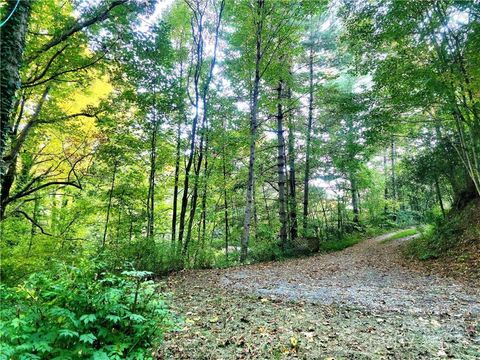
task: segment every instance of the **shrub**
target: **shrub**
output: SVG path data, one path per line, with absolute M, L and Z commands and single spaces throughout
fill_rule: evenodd
M 331 252 L 335 251 L 339 251 L 351 246 L 352 246 L 358 243 L 362 240 L 361 236 L 357 234 L 349 234 L 351 235 L 347 235 L 340 239 L 323 241 L 324 242 L 320 242 L 320 251 Z
M 283 254 L 278 242 L 279 241 L 273 240 L 263 240 L 253 243 L 250 250 L 249 255 L 253 262 L 259 262 L 279 260 L 285 257 L 285 254 Z
M 0 296 L 2 300 L 0 310 L 0 359 L 12 358 L 31 359 L 51 358 L 60 359 L 82 358 L 105 359 L 139 359 L 150 358 L 149 348 L 161 339 L 162 332 L 172 324 L 170 315 L 154 283 L 145 279 L 150 273 L 135 271 L 124 272 L 119 276 L 108 273 L 99 273 L 97 269 L 88 266 L 80 267 L 73 267 L 57 264 L 54 271 L 34 274 L 20 285 L 13 287 L 0 286 Z

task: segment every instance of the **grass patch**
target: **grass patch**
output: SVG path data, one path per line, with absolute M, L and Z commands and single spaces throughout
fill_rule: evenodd
M 411 229 L 407 229 L 394 234 L 391 236 L 381 241 L 380 243 L 383 244 L 387 243 L 391 241 L 407 237 L 412 236 L 418 233 L 417 229 L 413 228 Z
M 354 245 L 358 243 L 365 238 L 362 237 L 357 235 L 351 235 L 337 240 L 331 240 L 325 241 L 320 243 L 319 247 L 320 251 L 329 252 L 339 251 Z

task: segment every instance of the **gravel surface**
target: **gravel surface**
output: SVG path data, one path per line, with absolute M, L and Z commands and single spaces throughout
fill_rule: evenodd
M 179 316 L 180 324 L 177 330 L 167 334 L 163 346 L 158 352 L 158 357 L 168 359 L 277 359 L 290 358 L 313 359 L 433 359 L 437 358 L 480 359 L 480 289 L 465 282 L 427 273 L 420 263 L 406 263 L 399 248 L 408 238 L 382 243 L 390 234 L 379 237 L 367 240 L 343 251 L 278 262 L 265 263 L 220 270 L 185 271 L 169 278 L 167 288 L 173 293 L 172 308 Z
M 366 241 L 340 252 L 319 255 L 272 264 L 262 264 L 228 271 L 221 279 L 222 285 L 250 291 L 262 295 L 271 295 L 294 300 L 299 299 L 324 304 L 339 304 L 377 310 L 414 313 L 443 314 L 458 314 L 470 313 L 478 315 L 480 311 L 480 292 L 478 288 L 473 288 L 454 280 L 424 273 L 421 268 L 417 269 L 406 267 L 398 245 L 412 237 L 384 243 L 381 242 L 392 234 L 386 234 Z

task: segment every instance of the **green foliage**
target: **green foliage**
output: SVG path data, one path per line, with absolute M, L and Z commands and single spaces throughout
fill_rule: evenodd
M 279 246 L 278 241 L 272 240 L 263 240 L 257 241 L 251 246 L 250 256 L 253 261 L 260 261 L 258 262 L 266 261 L 270 261 L 279 260 L 285 257 L 285 255 L 281 250 Z
M 51 271 L 36 273 L 17 286 L 9 288 L 4 285 L 0 287 L 1 304 L 0 341 L 0 352 L 3 358 L 39 359 L 44 358 L 68 359 L 77 358 L 110 359 L 136 359 L 151 358 L 149 349 L 160 341 L 162 333 L 172 325 L 172 318 L 162 297 L 158 292 L 158 287 L 151 281 L 144 280 L 152 273 L 137 271 L 125 271 L 119 276 L 110 273 L 100 272 L 100 269 L 85 265 L 74 267 L 56 264 Z
M 405 249 L 407 255 L 423 260 L 435 258 L 440 258 L 456 252 L 459 247 L 462 252 L 461 246 L 468 246 L 479 241 L 480 237 L 480 224 L 478 216 L 480 207 L 478 200 L 472 202 L 462 210 L 452 210 L 444 220 L 440 213 L 432 224 L 421 228 L 421 236 L 408 243 Z
M 320 242 L 320 251 L 331 252 L 335 251 L 339 251 L 354 245 L 360 242 L 364 237 L 360 234 L 350 234 L 346 235 L 342 238 L 334 240 L 329 240 Z

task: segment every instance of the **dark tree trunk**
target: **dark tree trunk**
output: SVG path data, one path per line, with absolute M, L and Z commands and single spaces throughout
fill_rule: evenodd
M 227 173 L 226 169 L 225 150 L 225 146 L 224 144 L 223 153 L 222 165 L 223 177 L 223 190 L 224 204 L 224 208 L 225 242 L 225 254 L 227 262 L 228 260 L 228 256 L 229 236 L 229 225 L 228 216 L 229 218 L 228 209 L 227 186 Z M 225 125 L 224 128 L 225 130 Z
M 0 30 L 0 129 L 0 178 L 4 172 L 3 158 L 5 154 L 7 139 L 12 129 L 11 114 L 14 102 L 16 92 L 20 86 L 20 71 L 25 44 L 25 40 L 28 27 L 28 23 L 31 7 L 31 0 L 25 0 L 18 2 L 18 7 L 16 0 L 8 0 L 6 13 L 11 13 L 16 7 L 15 11 L 11 17 Z
M 150 156 L 150 165 L 149 184 L 147 200 L 147 238 L 152 239 L 154 235 L 154 205 L 155 183 L 156 169 L 157 147 L 157 138 L 158 126 L 159 126 L 157 118 L 155 113 L 154 123 L 152 125 L 151 143 Z
M 436 175 L 435 180 L 435 189 L 437 196 L 438 201 L 440 206 L 443 218 L 447 217 L 446 216 L 446 214 L 443 202 L 441 191 L 438 178 Z
M 309 63 L 309 100 L 308 119 L 306 139 L 306 158 L 305 163 L 304 186 L 303 213 L 303 231 L 305 237 L 307 235 L 308 221 L 309 192 L 310 166 L 311 138 L 311 135 L 313 119 L 313 100 L 314 102 L 313 93 L 313 45 L 312 43 L 310 48 Z
M 180 161 L 181 139 L 181 124 L 179 120 L 177 127 L 176 147 L 175 168 L 174 183 L 173 204 L 173 208 L 171 230 L 171 241 L 173 246 L 175 245 L 176 237 L 177 214 L 178 198 L 179 173 L 180 169 Z
M 201 167 L 203 154 L 203 142 L 206 129 L 208 109 L 208 98 L 209 86 L 213 76 L 214 66 L 215 68 L 219 33 L 225 1 L 221 0 L 215 31 L 214 51 L 207 77 L 203 85 L 203 89 L 199 89 L 202 65 L 203 63 L 203 49 L 204 45 L 203 34 L 203 19 L 205 8 L 201 8 L 200 3 L 196 2 L 196 7 L 190 7 L 194 13 L 195 22 L 197 26 L 196 37 L 194 32 L 194 39 L 197 45 L 197 63 L 195 69 L 194 83 L 195 93 L 195 97 L 194 106 L 196 111 L 192 127 L 192 134 L 189 158 L 186 168 L 184 187 L 184 191 L 182 199 L 182 205 L 180 217 L 179 240 L 181 246 L 183 239 L 185 218 L 188 199 L 188 183 L 189 173 L 194 160 L 195 150 L 195 135 L 199 113 L 200 95 L 203 106 L 203 115 L 202 126 L 204 131 L 202 135 L 199 158 L 197 166 L 195 170 L 195 179 L 190 208 L 190 216 L 187 230 L 187 234 L 183 246 L 182 253 L 186 254 L 191 237 L 192 228 L 196 210 L 196 205 L 198 197 L 198 190 L 199 172 Z
M 179 249 L 182 248 L 185 229 L 185 225 L 189 191 L 190 172 L 193 164 L 195 153 L 195 147 L 197 131 L 197 125 L 199 117 L 199 99 L 200 101 L 199 85 L 203 60 L 203 14 L 196 14 L 196 27 L 197 25 L 196 36 L 192 25 L 193 38 L 196 44 L 196 61 L 194 74 L 193 78 L 194 96 L 192 103 L 195 109 L 195 114 L 193 118 L 190 137 L 190 144 L 188 158 L 185 170 L 185 175 L 183 187 L 183 192 L 180 212 L 179 227 L 179 238 L 178 236 Z
M 358 194 L 357 183 L 354 175 L 351 175 L 350 179 L 351 189 L 352 206 L 353 212 L 353 222 L 358 224 L 359 222 L 359 205 Z
M 296 194 L 296 186 L 295 147 L 294 149 L 295 142 L 293 120 L 293 116 L 290 112 L 288 115 L 288 153 L 289 175 L 288 179 L 289 189 L 288 193 L 289 197 L 289 204 L 290 234 L 290 238 L 292 241 L 296 239 L 298 235 L 297 207 Z M 291 102 L 291 90 L 289 87 L 287 95 L 289 100 L 289 105 Z
M 23 145 L 25 142 L 29 133 L 38 122 L 38 118 L 49 93 L 50 86 L 47 86 L 43 92 L 43 93 L 35 108 L 34 112 L 30 119 L 21 131 L 19 135 L 12 140 L 11 148 L 7 156 L 3 156 L 3 160 L 0 160 L 3 171 L 6 169 L 6 174 L 0 173 L 0 222 L 4 217 L 7 204 L 12 200 L 9 197 L 17 172 L 17 158 Z M 7 161 L 4 160 L 8 157 Z
M 282 93 L 283 83 L 284 82 L 280 81 L 277 90 L 277 140 L 278 144 L 277 147 L 277 162 L 278 184 L 279 196 L 278 194 L 279 204 L 279 220 L 281 225 L 280 230 L 280 243 L 283 250 L 285 250 L 287 245 L 287 223 L 286 200 L 285 192 L 286 184 L 286 175 L 285 152 L 285 145 L 283 123 Z

